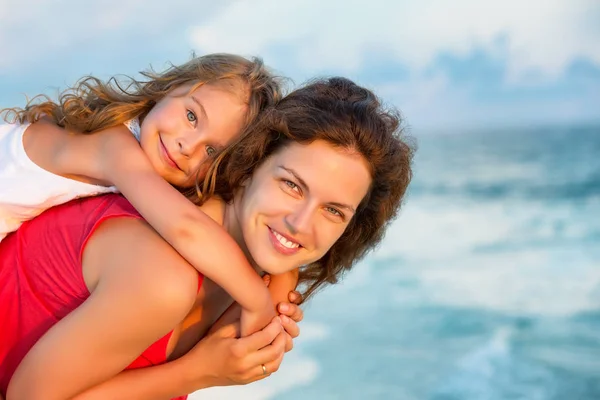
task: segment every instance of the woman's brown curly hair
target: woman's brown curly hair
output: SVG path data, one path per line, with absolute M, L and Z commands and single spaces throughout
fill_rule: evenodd
M 246 123 L 253 121 L 260 112 L 281 98 L 280 80 L 270 73 L 259 58 L 247 59 L 241 56 L 223 53 L 194 57 L 189 61 L 180 66 L 172 65 L 163 73 L 157 73 L 152 70 L 139 72 L 145 79 L 139 80 L 129 77 L 114 76 L 105 82 L 93 76 L 85 76 L 73 86 L 60 93 L 56 102 L 43 95 L 34 97 L 24 108 L 14 108 L 1 110 L 6 122 L 34 123 L 44 114 L 48 116 L 58 125 L 77 132 L 88 133 L 119 125 L 135 117 L 144 117 L 158 101 L 162 99 L 174 89 L 183 85 L 192 85 L 191 91 L 204 84 L 214 84 L 240 94 L 248 107 Z
M 379 99 L 370 91 L 345 78 L 336 77 L 324 80 L 318 80 L 292 92 L 272 108 L 264 112 L 235 144 L 219 155 L 211 167 L 203 183 L 204 200 L 212 194 L 220 195 L 225 201 L 232 201 L 236 191 L 266 159 L 292 142 L 308 144 L 316 140 L 323 140 L 335 146 L 361 154 L 370 166 L 372 184 L 342 236 L 320 260 L 300 268 L 299 282 L 306 288 L 303 294 L 305 299 L 312 295 L 325 283 L 336 283 L 339 277 L 380 242 L 388 225 L 397 214 L 412 176 L 411 166 L 414 149 L 402 132 L 399 113 L 394 109 L 384 108 Z

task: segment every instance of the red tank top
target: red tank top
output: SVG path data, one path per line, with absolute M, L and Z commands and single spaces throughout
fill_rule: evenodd
M 49 209 L 36 218 L 22 225 L 20 229 L 6 237 L 0 244 L 0 393 L 5 394 L 10 379 L 22 359 L 41 336 L 57 322 L 85 301 L 90 294 L 84 282 L 81 265 L 81 260 L 86 243 L 100 223 L 110 218 L 122 217 L 141 218 L 139 214 L 123 196 L 113 194 L 77 200 Z M 139 368 L 160 364 L 166 361 L 167 344 L 172 333 L 170 332 L 143 352 L 127 369 Z M 199 287 L 203 277 L 199 277 Z

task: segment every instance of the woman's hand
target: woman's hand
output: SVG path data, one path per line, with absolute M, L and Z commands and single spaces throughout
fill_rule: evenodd
M 187 374 L 190 382 L 197 381 L 196 388 L 247 384 L 261 379 L 278 370 L 284 355 L 286 344 L 286 334 L 278 317 L 275 317 L 272 322 L 262 330 L 242 338 L 236 338 L 238 328 L 235 323 L 226 325 L 213 330 L 192 349 L 177 361 L 185 362 L 186 367 L 180 369 Z
M 239 315 L 239 305 L 232 306 L 211 329 L 206 337 L 202 340 L 191 350 L 177 361 L 185 362 L 185 367 L 180 369 L 187 374 L 192 387 L 196 390 L 213 386 L 240 385 L 250 383 L 262 379 L 278 370 L 283 359 L 284 353 L 293 349 L 293 339 L 299 336 L 300 332 L 297 323 L 303 319 L 303 312 L 298 305 L 302 300 L 300 293 L 293 291 L 288 294 L 289 302 L 279 302 L 277 309 L 280 315 L 262 330 L 242 338 L 237 338 L 239 326 L 237 321 L 231 322 L 235 315 Z M 201 366 L 209 360 L 206 368 Z M 263 373 L 262 365 L 265 366 L 266 374 Z

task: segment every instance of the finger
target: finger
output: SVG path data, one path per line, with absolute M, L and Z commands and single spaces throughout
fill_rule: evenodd
M 261 380 L 270 376 L 273 373 L 270 371 L 276 371 L 280 363 L 278 364 L 274 362 L 270 362 L 267 364 L 261 364 L 254 367 L 251 370 L 244 378 L 242 382 L 245 384 L 250 383 Z
M 268 366 L 265 364 L 260 364 L 258 367 L 259 373 L 261 376 L 262 377 L 266 377 L 270 376 L 273 371 L 274 370 L 269 370 Z
M 286 333 L 287 332 L 291 337 L 292 338 L 294 338 L 298 337 L 300 333 L 300 329 L 297 323 L 288 317 L 284 315 L 283 314 L 280 318 L 282 322 L 282 325 Z
M 285 352 L 286 340 L 288 336 L 285 332 L 281 332 L 275 339 L 272 344 L 269 345 L 256 352 L 247 355 L 246 360 L 248 366 L 254 372 L 254 366 L 270 363 L 279 358 L 282 357 Z
M 283 330 L 279 317 L 275 317 L 271 323 L 261 330 L 252 334 L 252 335 L 240 338 L 235 344 L 239 353 L 235 354 L 248 354 L 259 350 L 272 343 Z
M 303 300 L 303 297 L 300 292 L 294 290 L 289 293 L 288 297 L 290 301 L 291 302 L 295 304 L 301 304 Z
M 264 363 L 268 375 L 270 375 L 277 372 L 279 369 L 283 360 L 284 356 L 284 352 L 281 352 L 276 358 L 271 361 Z M 261 369 L 261 373 L 262 371 L 262 367 L 260 367 Z
M 278 305 L 278 312 L 289 317 L 293 320 L 297 322 L 302 321 L 304 313 L 302 309 L 297 305 L 283 302 Z
M 236 379 L 236 384 L 246 385 L 246 384 L 258 381 L 270 376 L 268 370 L 269 366 L 265 365 L 265 369 L 267 369 L 267 375 L 264 374 L 262 368 L 262 364 L 252 368 L 245 374 L 238 379 Z
M 286 343 L 284 351 L 287 353 L 288 352 L 292 350 L 294 346 L 293 342 L 293 338 L 288 334 L 286 337 Z

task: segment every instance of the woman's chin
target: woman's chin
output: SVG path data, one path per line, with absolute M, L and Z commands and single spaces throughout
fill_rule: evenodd
M 261 257 L 261 260 L 255 260 L 257 263 L 259 271 L 272 275 L 276 275 L 284 273 L 295 268 L 288 265 L 291 263 L 287 263 L 279 257 Z

